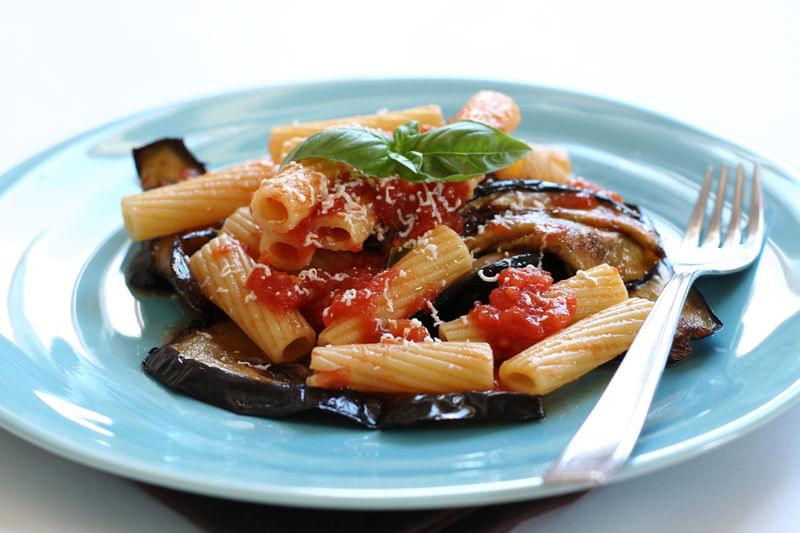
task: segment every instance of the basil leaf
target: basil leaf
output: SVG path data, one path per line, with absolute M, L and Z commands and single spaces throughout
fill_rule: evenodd
M 419 173 L 419 163 L 415 164 L 414 162 L 404 155 L 400 153 L 393 151 L 389 151 L 389 157 L 393 160 L 399 165 L 408 171 L 414 174 Z
M 420 131 L 419 122 L 415 120 L 403 124 L 397 127 L 393 134 L 393 140 L 391 144 L 391 149 L 399 154 L 403 154 L 413 149 L 414 144 L 416 143 L 420 135 Z
M 287 155 L 281 166 L 285 166 L 289 162 L 306 159 L 317 158 L 343 163 L 360 170 L 366 174 L 381 177 L 388 177 L 396 174 L 396 163 L 390 156 L 390 141 L 381 134 L 359 126 L 349 126 L 329 129 L 321 131 L 313 135 L 297 146 Z
M 521 158 L 532 149 L 527 144 L 483 123 L 465 120 L 434 129 L 419 136 L 414 146 L 414 150 L 422 154 L 422 160 L 418 171 L 434 181 L 461 181 L 504 168 Z
M 368 175 L 380 177 L 398 176 L 410 182 L 462 181 L 507 167 L 531 150 L 527 144 L 483 123 L 472 121 L 462 121 L 437 128 L 423 134 L 419 134 L 419 122 L 412 121 L 401 125 L 396 129 L 392 141 L 379 133 L 360 126 L 337 127 L 316 133 L 294 148 L 285 159 L 282 166 L 292 161 L 317 158 L 344 163 Z

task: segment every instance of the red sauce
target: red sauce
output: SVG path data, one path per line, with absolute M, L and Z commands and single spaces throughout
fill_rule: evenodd
M 351 197 L 371 204 L 379 224 L 388 230 L 399 234 L 395 245 L 399 245 L 402 241 L 419 237 L 441 223 L 459 233 L 463 232 L 464 222 L 458 211 L 464 205 L 470 194 L 470 186 L 466 183 L 413 183 L 397 178 L 375 180 L 371 179 L 354 179 L 349 182 L 346 176 L 343 188 L 345 193 Z M 304 255 L 308 253 L 312 243 L 326 237 L 326 228 L 314 230 L 320 217 L 341 212 L 347 208 L 347 201 L 343 194 L 339 193 L 330 201 L 320 203 L 313 213 L 287 234 L 285 241 L 294 245 L 298 250 L 298 255 Z M 349 251 L 358 252 L 363 248 L 357 244 Z M 263 261 L 269 264 L 269 256 L 264 256 Z
M 413 183 L 400 179 L 393 178 L 379 180 L 374 206 L 380 222 L 389 229 L 408 233 L 407 238 L 412 239 L 419 237 L 437 225 L 444 224 L 459 233 L 463 233 L 463 220 L 457 211 L 464 205 L 470 193 L 470 186 L 466 183 Z
M 342 389 L 348 387 L 350 380 L 350 374 L 347 368 L 337 368 L 339 369 L 328 371 L 316 371 L 314 375 L 317 387 L 328 389 Z
M 598 200 L 594 197 L 585 193 L 568 193 L 553 194 L 550 199 L 551 203 L 556 206 L 571 209 L 591 209 L 597 206 Z
M 431 339 L 429 332 L 420 322 L 407 319 L 398 319 L 394 320 L 383 320 L 378 323 L 374 336 L 366 342 L 401 342 L 404 340 L 414 342 L 424 342 Z M 388 334 L 392 335 L 393 339 L 389 340 L 383 338 L 383 334 Z
M 576 303 L 574 295 L 567 291 L 548 290 L 553 282 L 551 275 L 547 272 L 532 266 L 521 268 L 507 268 L 498 277 L 498 287 L 491 292 L 488 304 L 477 304 L 469 313 L 470 319 L 486 333 L 496 358 L 504 359 L 514 355 L 570 324 L 575 313 Z
M 277 311 L 284 311 L 297 308 L 304 300 L 304 291 L 298 278 L 279 270 L 273 269 L 255 268 L 250 274 L 246 282 L 246 287 L 252 291 L 260 302 Z
M 228 243 L 223 243 L 216 247 L 212 248 L 211 253 L 213 257 L 221 257 L 227 255 L 231 252 L 235 250 L 235 245 Z
M 399 275 L 399 270 L 389 269 L 375 276 L 371 276 L 361 279 L 360 283 L 354 284 L 349 287 L 343 287 L 337 290 L 327 311 L 323 316 L 324 326 L 356 316 L 361 321 L 366 332 L 377 332 L 375 313 L 379 298 L 383 295 L 384 289 L 390 283 Z
M 248 277 L 246 287 L 253 292 L 259 302 L 276 311 L 285 311 L 298 308 L 316 330 L 324 328 L 323 312 L 332 302 L 335 295 L 350 288 L 361 286 L 373 277 L 380 268 L 376 262 L 371 260 L 371 256 L 365 256 L 363 265 L 351 267 L 339 272 L 330 272 L 319 268 L 302 270 L 298 275 L 292 275 L 274 268 L 255 268 Z
M 618 202 L 623 203 L 623 199 L 618 193 L 608 190 L 602 188 L 598 185 L 588 181 L 578 178 L 572 180 L 569 184 L 571 186 L 588 190 L 594 192 L 598 193 L 603 194 Z

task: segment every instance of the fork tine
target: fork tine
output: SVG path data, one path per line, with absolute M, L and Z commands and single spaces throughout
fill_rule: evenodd
M 750 210 L 746 236 L 746 241 L 749 245 L 754 242 L 760 243 L 763 238 L 764 217 L 763 208 L 763 195 L 760 180 L 760 165 L 757 161 L 754 166 L 752 185 Z
M 723 246 L 728 246 L 734 244 L 738 244 L 741 240 L 741 221 L 744 175 L 744 165 L 738 164 L 736 170 L 736 176 L 734 198 L 729 222 Z
M 723 209 L 727 185 L 728 169 L 728 165 L 724 164 L 722 166 L 715 196 L 715 203 L 708 229 L 706 236 L 702 244 L 705 247 L 718 247 L 720 243 L 722 213 Z
M 713 167 L 709 165 L 706 172 L 705 177 L 689 220 L 683 239 L 683 243 L 687 245 L 694 246 L 698 243 L 706 208 L 707 201 L 713 177 Z

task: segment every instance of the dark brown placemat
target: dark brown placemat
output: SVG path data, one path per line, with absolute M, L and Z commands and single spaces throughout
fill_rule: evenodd
M 582 496 L 584 492 L 538 500 L 496 505 L 433 510 L 405 511 L 337 511 L 286 507 L 249 503 L 198 495 L 144 484 L 140 484 L 144 489 L 203 529 L 215 533 L 263 531 L 277 532 L 288 531 L 296 532 L 313 531 L 329 532 L 386 531 L 405 533 L 438 532 L 480 532 L 497 533 L 507 531 L 526 519 L 570 503 Z

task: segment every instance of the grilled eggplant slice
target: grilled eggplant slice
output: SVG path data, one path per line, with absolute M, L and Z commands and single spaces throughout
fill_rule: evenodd
M 563 261 L 573 273 L 605 262 L 618 268 L 624 280 L 631 286 L 646 281 L 665 255 L 657 232 L 639 213 L 635 207 L 619 203 L 601 194 L 576 188 L 525 180 L 493 180 L 477 190 L 475 195 L 462 211 L 466 224 L 467 244 L 473 252 L 481 253 L 493 251 L 535 251 L 553 254 Z
M 178 182 L 206 173 L 206 166 L 194 156 L 185 145 L 183 140 L 179 138 L 163 138 L 147 145 L 133 149 L 133 156 L 140 181 L 143 191 Z
M 126 267 L 126 279 L 130 287 L 136 289 L 161 289 L 171 287 L 181 298 L 188 307 L 206 318 L 215 316 L 217 309 L 204 295 L 194 279 L 189 268 L 189 259 L 192 254 L 217 235 L 217 230 L 212 227 L 180 234 L 167 236 L 147 241 Z
M 473 252 L 500 251 L 529 252 L 534 251 L 552 253 L 565 264 L 570 274 L 605 262 L 618 268 L 632 296 L 655 300 L 672 270 L 666 260 L 658 233 L 635 205 L 619 203 L 602 194 L 560 185 L 527 180 L 490 180 L 477 189 L 474 196 L 463 210 L 468 234 L 467 243 Z M 691 341 L 713 334 L 721 328 L 721 323 L 711 310 L 699 291 L 693 289 L 684 308 L 671 352 L 671 361 L 681 360 L 691 352 Z M 436 306 L 441 317 L 443 310 Z
M 368 428 L 384 428 L 445 421 L 516 421 L 542 419 L 544 414 L 541 398 L 519 393 L 495 391 L 441 394 L 395 395 L 372 395 L 344 390 L 326 390 L 306 387 L 305 379 L 310 371 L 306 366 L 297 364 L 265 364 L 262 353 L 232 322 L 223 319 L 202 330 L 193 325 L 163 346 L 152 349 L 143 364 L 146 371 L 165 385 L 181 393 L 238 413 L 273 418 L 305 413 L 327 413 L 342 417 Z
M 673 342 L 669 360 L 675 362 L 681 360 L 690 354 L 692 350 L 691 341 L 701 339 L 719 331 L 722 327 L 722 322 L 713 312 L 699 290 L 693 288 L 690 292 L 682 312 Z M 666 261 L 662 261 L 656 271 L 649 280 L 635 288 L 629 290 L 629 296 L 643 298 L 655 301 L 672 272 L 672 268 Z

